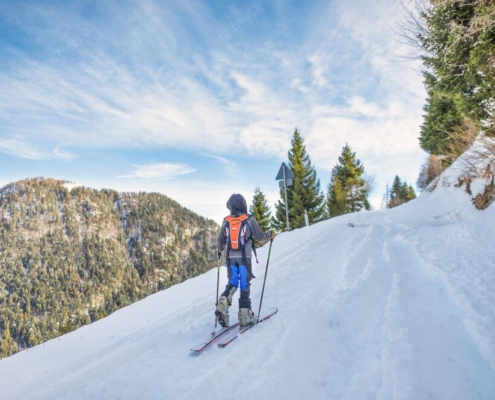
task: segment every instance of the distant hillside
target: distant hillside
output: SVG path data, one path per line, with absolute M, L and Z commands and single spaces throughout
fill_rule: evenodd
M 39 178 L 13 183 L 0 190 L 0 356 L 6 356 L 97 320 L 120 308 L 170 286 L 207 271 L 214 261 L 213 245 L 218 229 L 217 224 L 186 209 L 166 196 L 155 193 L 121 193 L 111 190 L 95 190 L 52 179 Z

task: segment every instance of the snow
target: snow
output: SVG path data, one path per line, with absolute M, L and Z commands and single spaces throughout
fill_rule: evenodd
M 435 191 L 424 193 L 417 199 L 394 209 L 350 214 L 277 236 L 273 245 L 262 309 L 278 306 L 278 315 L 253 329 L 224 349 L 215 347 L 197 357 L 191 357 L 189 350 L 209 337 L 213 327 L 217 269 L 149 297 L 104 319 L 64 336 L 0 361 L 1 399 L 345 399 L 349 400 L 372 399 L 435 399 L 440 400 L 495 399 L 495 252 L 493 244 L 495 205 L 483 211 L 477 211 L 463 188 L 440 184 Z M 255 279 L 252 286 L 253 309 L 258 310 L 268 250 L 267 246 L 258 250 L 260 264 L 254 266 Z M 221 286 L 226 285 L 226 271 L 222 269 Z M 236 299 L 230 313 L 235 320 L 237 305 Z
M 0 201 L 4 199 L 5 197 L 14 193 L 18 190 L 18 186 L 14 184 L 9 184 L 1 188 L 0 189 Z
M 83 185 L 78 184 L 78 183 L 66 181 L 66 182 L 61 185 L 66 188 L 69 192 L 74 188 L 76 187 L 80 187 Z

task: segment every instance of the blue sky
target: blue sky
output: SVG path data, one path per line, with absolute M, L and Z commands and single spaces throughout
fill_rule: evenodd
M 131 191 L 154 191 L 166 194 L 192 210 L 218 221 L 226 214 L 225 202 L 231 193 L 242 192 L 250 202 L 255 186 L 259 186 L 273 205 L 279 196 L 275 177 L 282 161 L 286 161 L 294 128 L 299 127 L 325 192 L 342 147 L 348 142 L 363 163 L 368 174 L 375 176 L 377 187 L 371 202 L 378 209 L 386 186 L 396 174 L 413 185 L 426 155 L 419 147 L 418 139 L 425 94 L 418 62 L 403 62 L 395 55 L 409 52 L 393 33 L 403 16 L 404 5 L 398 0 L 308 1 L 273 0 L 235 1 L 220 0 L 206 1 L 19 1 L 0 0 L 0 186 L 29 177 L 44 176 L 73 181 L 86 186 Z

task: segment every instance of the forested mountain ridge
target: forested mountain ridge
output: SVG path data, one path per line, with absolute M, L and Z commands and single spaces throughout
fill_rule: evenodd
M 153 193 L 120 193 L 113 190 L 96 190 L 78 186 L 72 188 L 67 182 L 44 178 L 38 178 L 17 182 L 0 188 L 0 356 L 6 356 L 99 319 L 120 308 L 170 286 L 207 271 L 214 263 L 213 245 L 218 229 L 216 222 L 199 216 L 164 195 Z

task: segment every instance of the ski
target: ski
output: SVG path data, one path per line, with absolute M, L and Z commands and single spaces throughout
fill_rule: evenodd
M 199 345 L 192 349 L 190 351 L 194 354 L 199 354 L 209 347 L 211 345 L 214 343 L 226 333 L 231 331 L 235 328 L 239 326 L 239 322 L 237 322 L 237 323 L 228 327 L 221 329 L 218 333 L 214 333 L 211 338 L 207 341 Z
M 243 328 L 240 328 L 237 334 L 233 337 L 226 341 L 219 343 L 218 344 L 219 347 L 224 348 L 231 343 L 241 335 L 258 324 L 263 322 L 267 320 L 277 313 L 278 312 L 278 308 L 274 307 L 275 308 L 270 309 L 269 313 L 260 319 L 254 324 Z

